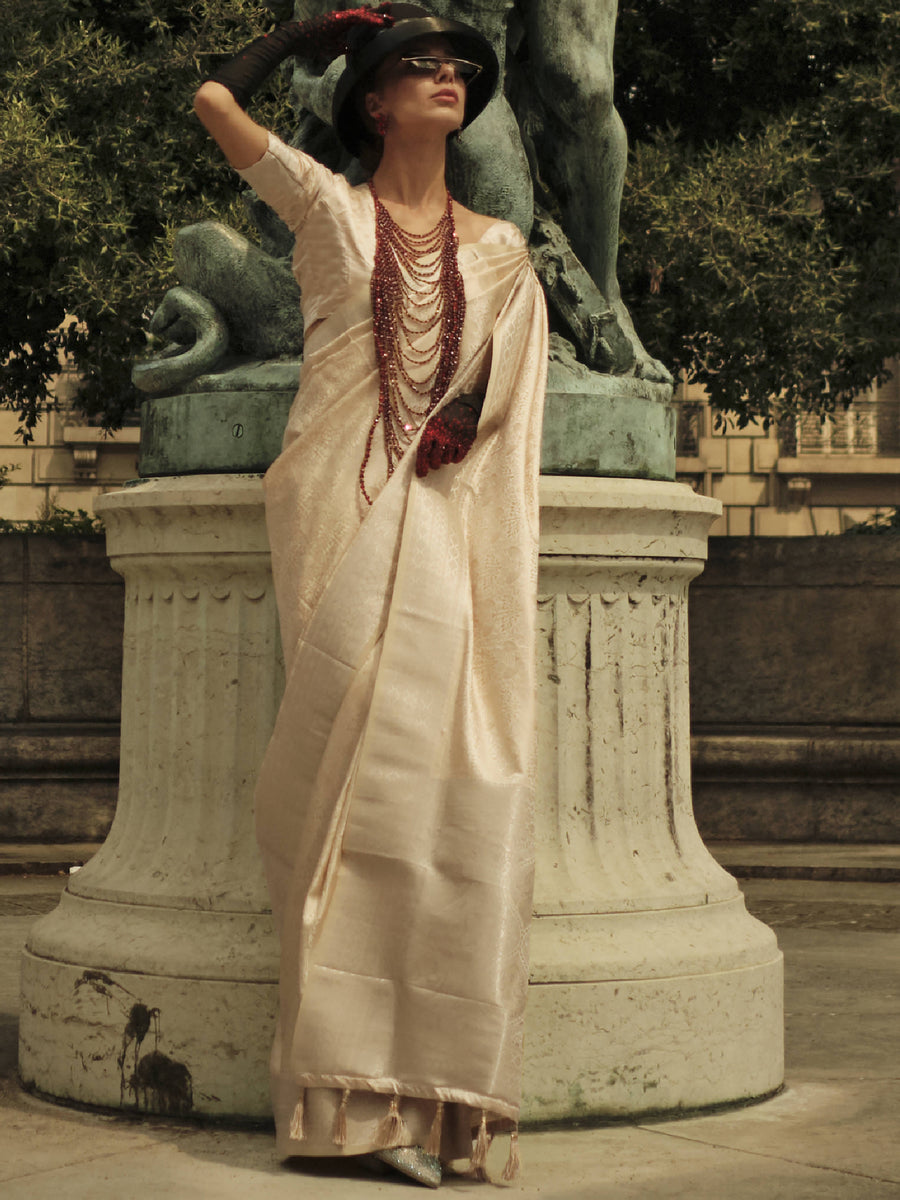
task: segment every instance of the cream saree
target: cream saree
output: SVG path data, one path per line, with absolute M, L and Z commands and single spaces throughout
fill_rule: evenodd
M 540 430 L 547 348 L 544 300 L 518 231 L 499 221 L 480 243 L 459 247 L 468 304 L 458 371 L 446 399 L 479 385 L 487 390 L 477 441 L 464 461 L 416 479 L 414 443 L 389 479 L 377 436 L 366 477 L 372 507 L 362 499 L 358 477 L 379 388 L 368 289 L 375 248 L 371 196 L 272 138 L 265 159 L 242 174 L 298 232 L 295 259 L 307 329 L 304 367 L 281 453 L 266 475 L 266 507 L 287 674 L 285 694 L 255 792 L 257 829 L 281 941 L 280 1008 L 271 1068 L 278 1146 L 283 1154 L 357 1154 L 385 1145 L 426 1144 L 446 1160 L 484 1151 L 489 1133 L 514 1127 L 518 1116 L 532 884 L 533 662 Z

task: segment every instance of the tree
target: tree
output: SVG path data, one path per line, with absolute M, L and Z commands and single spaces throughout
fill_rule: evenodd
M 169 0 L 2 0 L 0 7 L 0 144 L 0 363 L 4 364 L 0 395 L 19 410 L 26 439 L 48 401 L 47 383 L 58 372 L 60 356 L 69 355 L 83 380 L 79 401 L 84 410 L 115 426 L 136 401 L 130 380 L 131 359 L 144 344 L 142 326 L 171 281 L 171 240 L 177 227 L 214 215 L 240 227 L 245 217 L 235 197 L 234 177 L 190 113 L 192 92 L 209 69 L 266 27 L 272 17 L 265 6 L 244 0 L 210 0 L 190 5 Z M 275 110 L 261 106 L 262 120 L 275 120 Z
M 829 411 L 884 374 L 884 361 L 900 352 L 896 278 L 900 252 L 897 155 L 900 151 L 900 11 L 886 0 L 621 0 L 616 47 L 617 101 L 632 142 L 623 208 L 620 282 L 641 334 L 652 353 L 706 387 L 714 404 L 742 420 L 799 410 Z M 232 175 L 188 112 L 196 82 L 221 59 L 268 25 L 270 6 L 243 0 L 130 0 L 0 0 L 0 313 L 0 395 L 18 408 L 26 436 L 47 401 L 47 384 L 67 353 L 84 379 L 79 402 L 113 426 L 134 402 L 129 362 L 144 343 L 142 327 L 170 282 L 170 245 L 176 228 L 211 215 L 245 226 Z M 263 122 L 277 126 L 285 101 L 283 81 L 270 102 L 254 108 Z
M 631 158 L 623 205 L 620 273 L 624 296 L 652 353 L 704 385 L 718 410 L 737 414 L 740 424 L 799 410 L 828 412 L 885 375 L 884 361 L 900 353 L 900 319 L 896 282 L 900 253 L 900 63 L 900 8 L 883 0 L 629 0 L 621 5 L 616 51 L 617 103 L 629 133 Z

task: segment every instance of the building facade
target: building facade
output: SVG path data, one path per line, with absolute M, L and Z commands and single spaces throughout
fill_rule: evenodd
M 841 533 L 853 525 L 900 505 L 900 361 L 892 362 L 893 378 L 858 398 L 849 409 L 823 422 L 813 416 L 764 430 L 760 421 L 740 430 L 732 419 L 717 428 L 714 414 L 701 388 L 682 382 L 677 387 L 677 478 L 701 493 L 721 500 L 724 512 L 712 530 L 713 535 L 748 536 L 810 536 Z M 18 521 L 40 519 L 55 507 L 92 512 L 95 497 L 136 477 L 140 433 L 136 421 L 111 435 L 84 420 L 72 407 L 75 377 L 63 370 L 55 387 L 59 408 L 39 422 L 33 442 L 25 447 L 15 433 L 19 421 L 14 413 L 0 408 L 0 467 L 10 467 L 0 494 L 0 518 Z
M 25 445 L 15 432 L 20 424 L 16 412 L 0 407 L 0 469 L 6 467 L 5 483 L 0 489 L 0 518 L 15 521 L 41 520 L 55 508 L 92 513 L 96 496 L 119 487 L 136 476 L 140 432 L 136 421 L 111 434 L 88 422 L 73 407 L 72 398 L 76 389 L 76 374 L 64 368 L 56 379 L 53 388 L 57 410 L 45 415 L 35 427 L 33 441 Z
M 847 409 L 824 421 L 810 415 L 780 426 L 773 423 L 767 431 L 759 421 L 740 430 L 731 419 L 717 429 L 715 417 L 701 388 L 681 382 L 678 386 L 677 478 L 702 493 L 721 500 L 724 512 L 712 530 L 713 535 L 748 536 L 810 536 L 842 533 L 852 526 L 900 505 L 900 360 L 888 364 L 894 374 L 886 384 L 874 386 Z

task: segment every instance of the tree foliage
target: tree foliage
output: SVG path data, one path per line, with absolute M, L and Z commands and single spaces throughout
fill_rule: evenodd
M 741 419 L 796 409 L 830 411 L 882 373 L 884 361 L 900 352 L 896 276 L 900 253 L 897 156 L 900 151 L 900 10 L 886 0 L 621 0 L 616 47 L 617 102 L 632 141 L 622 216 L 621 280 L 624 296 L 652 353 L 704 385 L 719 408 Z M 129 362 L 143 345 L 142 325 L 171 281 L 170 242 L 176 228 L 211 215 L 242 225 L 232 175 L 188 111 L 195 84 L 225 55 L 267 26 L 271 7 L 246 0 L 129 0 L 0 0 L 0 313 L 0 394 L 19 409 L 27 433 L 43 407 L 61 355 L 70 354 L 84 381 L 79 402 L 114 425 L 134 402 Z M 255 109 L 264 123 L 277 124 L 284 95 Z
M 900 8 L 883 0 L 622 0 L 616 49 L 617 105 L 629 130 L 630 158 L 622 216 L 621 281 L 626 301 L 653 353 L 706 387 L 715 406 L 746 420 L 798 410 L 828 412 L 884 374 L 884 361 L 900 352 L 900 318 L 896 282 L 900 251 L 900 70 Z
M 85 411 L 116 425 L 134 401 L 129 364 L 143 343 L 142 329 L 147 316 L 171 282 L 171 239 L 177 227 L 214 215 L 240 226 L 244 215 L 235 200 L 234 177 L 191 114 L 192 93 L 209 69 L 266 27 L 271 17 L 265 6 L 244 0 L 206 0 L 190 5 L 169 0 L 0 0 L 0 287 L 0 356 L 3 399 L 18 409 L 26 436 L 48 401 L 47 387 L 63 355 L 70 355 L 83 380 L 79 401 Z

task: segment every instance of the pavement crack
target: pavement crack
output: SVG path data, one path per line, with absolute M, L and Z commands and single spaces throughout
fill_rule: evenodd
M 141 1146 L 130 1146 L 78 1159 L 49 1168 L 38 1168 L 14 1175 L 0 1177 L 0 1182 L 11 1183 L 37 1177 L 50 1176 L 59 1172 L 69 1171 L 77 1167 L 82 1167 L 105 1160 L 132 1154 L 151 1151 L 158 1148 L 157 1143 Z
M 639 1124 L 637 1127 L 642 1131 L 720 1150 L 742 1154 L 772 1161 L 776 1161 L 846 1176 L 865 1179 L 874 1182 L 882 1182 L 894 1184 L 900 1183 L 897 1178 L 884 1177 L 850 1169 L 788 1157 L 783 1155 L 773 1154 L 718 1142 Z

